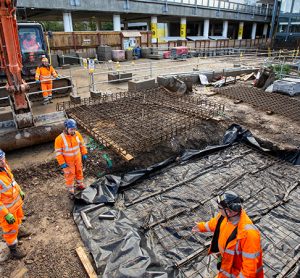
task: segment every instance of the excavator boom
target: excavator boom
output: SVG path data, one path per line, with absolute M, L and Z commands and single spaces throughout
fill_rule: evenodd
M 60 133 L 63 128 L 63 123 L 66 118 L 64 112 L 55 112 L 33 116 L 30 102 L 27 93 L 30 89 L 22 77 L 22 55 L 21 51 L 16 18 L 16 0 L 0 0 L 0 69 L 5 73 L 7 82 L 6 86 L 9 98 L 8 100 L 11 111 L 7 108 L 7 100 L 6 96 L 0 99 L 5 99 L 5 105 L 0 106 L 0 148 L 6 151 L 14 150 L 20 148 L 26 147 L 51 141 Z
M 29 87 L 22 78 L 22 59 L 17 27 L 16 14 L 16 0 L 0 0 L 0 66 L 7 76 L 7 84 L 6 86 L 12 101 L 12 107 L 14 114 L 16 123 L 18 128 L 22 128 L 29 127 L 34 125 L 30 104 L 25 92 L 29 92 Z

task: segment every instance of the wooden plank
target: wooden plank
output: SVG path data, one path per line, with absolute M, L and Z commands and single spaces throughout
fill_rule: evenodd
M 19 268 L 12 272 L 10 276 L 12 278 L 23 278 L 24 276 L 28 271 L 29 270 L 25 267 L 23 267 L 21 268 L 19 270 Z
M 76 251 L 87 273 L 90 278 L 97 278 L 97 275 L 88 257 L 83 248 L 81 246 L 77 248 Z

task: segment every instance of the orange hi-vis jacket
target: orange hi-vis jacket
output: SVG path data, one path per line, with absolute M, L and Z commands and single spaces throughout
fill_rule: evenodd
M 42 65 L 36 69 L 35 80 L 39 80 L 43 83 L 52 83 L 51 77 L 53 76 L 55 79 L 58 76 L 56 72 L 52 66 L 50 65 L 47 67 L 43 65 Z M 47 81 L 42 81 L 45 80 Z
M 84 141 L 81 135 L 78 131 L 76 131 L 74 136 L 66 134 L 67 133 L 62 133 L 56 138 L 55 143 L 56 158 L 60 166 L 61 165 L 65 163 L 69 164 L 73 164 L 79 159 L 81 162 L 81 156 L 87 154 L 87 150 L 85 146 Z
M 225 218 L 221 222 L 218 241 L 218 248 L 222 258 L 221 267 L 219 271 L 218 278 L 264 278 L 262 255 L 262 251 L 260 241 L 260 233 L 248 216 L 244 210 L 242 210 L 239 221 L 237 225 L 237 236 L 226 245 L 228 239 L 233 232 L 236 226 Z M 197 225 L 200 232 L 214 232 L 221 214 L 219 213 L 218 215 L 207 222 L 199 222 Z M 208 253 L 212 253 L 211 251 L 212 245 Z
M 14 177 L 8 165 L 6 164 L 5 168 L 0 168 L 0 218 L 3 218 L 9 213 L 14 213 L 23 203 L 20 194 L 21 189 L 14 179 Z M 0 220 L 1 223 L 1 219 Z

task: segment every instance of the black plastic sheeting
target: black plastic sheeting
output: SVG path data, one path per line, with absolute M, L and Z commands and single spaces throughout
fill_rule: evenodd
M 96 181 L 81 194 L 81 199 L 75 202 L 74 217 L 83 240 L 93 257 L 98 272 L 104 277 L 203 277 L 207 270 L 207 244 L 210 235 L 201 234 L 191 235 L 191 229 L 195 222 L 201 219 L 208 220 L 213 210 L 212 205 L 214 197 L 222 190 L 234 188 L 246 201 L 246 210 L 262 231 L 266 277 L 273 277 L 285 271 L 285 266 L 299 254 L 300 242 L 299 199 L 299 176 L 292 166 L 279 163 L 274 159 L 253 150 L 253 148 L 271 153 L 260 146 L 251 133 L 237 125 L 232 125 L 225 134 L 221 145 L 209 147 L 203 150 L 187 150 L 177 157 L 172 157 L 147 169 L 129 172 L 121 177 L 112 175 L 108 175 Z M 107 205 L 87 214 L 93 228 L 88 230 L 80 217 L 80 211 L 101 202 Z M 176 264 L 194 252 L 204 249 L 202 253 L 180 268 L 176 268 Z M 99 216 L 111 212 L 116 218 L 109 220 L 99 218 Z M 216 274 L 215 263 L 212 261 L 210 271 Z M 291 161 L 299 161 L 299 155 L 293 155 Z M 298 270 L 292 267 L 292 276 Z M 237 142 L 247 143 L 250 148 Z M 295 261 L 295 268 L 299 261 Z

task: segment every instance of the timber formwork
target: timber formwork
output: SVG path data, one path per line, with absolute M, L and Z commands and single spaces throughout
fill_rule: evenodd
M 294 121 L 300 121 L 300 99 L 295 97 L 290 97 L 286 95 L 282 95 L 277 93 L 269 93 L 265 92 L 261 89 L 253 87 L 249 87 L 241 85 L 231 86 L 220 88 L 215 88 L 214 91 L 229 98 L 237 100 L 241 100 L 269 113 L 273 113 L 281 115 L 286 117 Z
M 82 128 L 102 144 L 113 149 L 127 160 L 131 160 L 135 154 L 148 149 L 164 140 L 168 140 L 180 133 L 198 124 L 204 119 L 210 119 L 222 115 L 224 111 L 224 105 L 213 103 L 205 99 L 190 97 L 179 97 L 163 88 L 159 88 L 138 92 L 123 92 L 97 98 L 87 98 L 82 100 L 80 104 L 74 104 L 70 102 L 59 103 L 56 110 L 65 110 L 68 116 L 76 120 Z

